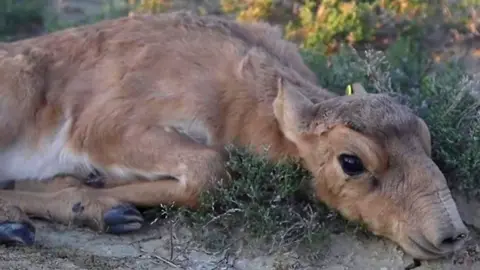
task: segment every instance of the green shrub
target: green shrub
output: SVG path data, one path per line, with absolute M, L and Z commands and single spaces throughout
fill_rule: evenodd
M 185 216 L 190 223 L 195 226 L 200 225 L 202 235 L 214 233 L 217 237 L 207 237 L 214 240 L 209 244 L 213 247 L 220 246 L 216 242 L 221 239 L 221 243 L 228 242 L 232 232 L 239 229 L 244 230 L 247 235 L 271 243 L 280 243 L 286 246 L 296 243 L 312 243 L 319 239 L 325 240 L 327 229 L 335 224 L 334 222 L 325 223 L 326 220 L 344 222 L 340 219 L 334 220 L 337 215 L 321 204 L 312 200 L 311 194 L 307 192 L 310 182 L 311 175 L 298 164 L 291 162 L 276 164 L 269 162 L 265 156 L 254 155 L 247 149 L 237 149 L 230 147 L 231 158 L 227 165 L 235 174 L 235 180 L 231 185 L 218 187 L 214 190 L 203 195 L 201 208 L 194 212 L 184 211 Z
M 134 10 L 140 12 L 157 13 L 164 12 L 168 10 L 174 0 L 128 0 L 129 5 L 131 6 L 133 11 Z
M 472 19 L 468 12 L 470 8 L 480 6 L 477 0 L 466 0 L 449 3 L 443 0 L 432 1 L 420 0 L 329 0 L 317 1 L 311 0 L 297 1 L 293 0 L 298 9 L 279 4 L 282 1 L 262 0 L 222 0 L 223 10 L 227 13 L 236 13 L 238 19 L 244 21 L 267 20 L 285 25 L 286 37 L 301 43 L 304 48 L 313 49 L 325 52 L 335 52 L 342 43 L 353 45 L 373 44 L 384 48 L 384 41 L 387 40 L 387 46 L 400 36 L 416 37 L 420 42 L 441 29 L 445 31 L 452 28 L 464 33 L 472 23 Z M 284 22 L 277 18 L 273 19 L 273 14 L 284 14 Z
M 27 36 L 33 32 L 36 32 L 43 24 L 43 13 L 44 1 L 36 0 L 25 0 L 21 1 L 9 0 L 0 0 L 0 41 L 13 39 L 17 36 Z
M 238 19 L 243 21 L 247 21 L 268 20 L 272 13 L 274 8 L 273 0 L 256 0 L 252 1 L 232 0 L 220 0 L 223 10 L 227 13 L 238 13 Z
M 230 159 L 226 164 L 234 173 L 234 181 L 228 185 L 218 185 L 212 190 L 202 194 L 200 208 L 192 211 L 185 209 L 175 209 L 166 206 L 147 210 L 144 214 L 147 220 L 157 219 L 160 215 L 168 219 L 174 217 L 191 226 L 197 239 L 204 243 L 205 247 L 212 250 L 221 250 L 233 244 L 240 238 L 249 241 L 255 241 L 259 244 L 266 244 L 272 249 L 301 247 L 310 249 L 314 254 L 318 254 L 319 248 L 328 243 L 330 234 L 348 231 L 360 232 L 365 235 L 370 235 L 363 227 L 345 220 L 335 211 L 329 208 L 314 198 L 310 191 L 311 175 L 296 162 L 287 162 L 276 164 L 269 161 L 265 155 L 255 155 L 246 148 L 240 149 L 229 146 Z
M 291 22 L 286 26 L 287 32 L 287 37 L 297 33 L 298 31 L 302 32 L 303 45 L 306 48 L 321 50 L 329 46 L 335 46 L 338 41 L 348 41 L 352 43 L 360 41 L 370 41 L 373 37 L 375 33 L 374 25 L 369 21 L 372 8 L 372 4 L 366 1 L 352 1 L 326 0 L 319 4 L 312 0 L 307 0 L 300 10 L 298 18 L 296 22 Z

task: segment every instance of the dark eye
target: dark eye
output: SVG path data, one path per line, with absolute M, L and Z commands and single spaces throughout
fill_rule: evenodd
M 353 155 L 345 154 L 341 154 L 338 158 L 341 166 L 343 170 L 347 175 L 352 176 L 358 175 L 364 172 L 365 170 L 364 166 L 362 162 L 357 156 Z

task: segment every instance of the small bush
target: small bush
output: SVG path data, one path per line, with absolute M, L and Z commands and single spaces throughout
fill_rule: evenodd
M 329 53 L 334 52 L 344 43 L 357 46 L 368 44 L 384 48 L 401 36 L 416 37 L 419 42 L 443 43 L 446 37 L 438 38 L 432 42 L 431 39 L 441 33 L 446 34 L 451 28 L 464 33 L 475 23 L 468 13 L 471 8 L 480 6 L 479 0 L 464 0 L 451 3 L 441 0 L 435 1 L 417 0 L 413 1 L 401 0 L 347 0 L 327 0 L 321 1 L 307 0 L 301 1 L 293 0 L 281 5 L 286 1 L 260 0 L 221 0 L 223 9 L 227 13 L 234 13 L 240 21 L 246 21 L 265 20 L 285 25 L 286 37 L 299 42 L 303 47 Z M 283 21 L 277 17 L 283 16 Z
M 221 186 L 211 192 L 204 194 L 201 209 L 194 212 L 184 212 L 191 225 L 200 225 L 204 233 L 210 233 L 214 231 L 217 236 L 228 237 L 236 230 L 241 229 L 249 236 L 279 245 L 287 246 L 296 243 L 310 243 L 320 239 L 325 239 L 328 226 L 333 226 L 332 222 L 326 224 L 326 220 L 332 220 L 336 215 L 321 204 L 315 202 L 307 191 L 310 183 L 311 175 L 298 164 L 291 162 L 276 164 L 269 162 L 265 156 L 254 155 L 247 149 L 237 149 L 230 147 L 231 158 L 227 165 L 236 175 L 234 182 L 228 186 Z
M 174 0 L 128 0 L 129 5 L 130 5 L 132 10 L 134 10 L 138 12 L 153 13 L 153 14 L 167 11 L 171 6 L 171 5 Z
M 43 9 L 44 5 L 43 1 L 35 0 L 25 0 L 21 1 L 5 0 L 0 0 L 0 41 L 6 41 L 18 38 L 19 37 L 27 36 L 40 31 L 43 25 Z
M 317 252 L 322 245 L 328 244 L 330 234 L 353 230 L 369 234 L 358 224 L 351 223 L 342 218 L 337 212 L 329 208 L 314 198 L 310 188 L 311 175 L 297 163 L 288 161 L 279 164 L 275 164 L 268 160 L 265 155 L 255 155 L 245 147 L 240 149 L 229 146 L 230 159 L 226 164 L 234 173 L 234 181 L 229 185 L 219 185 L 212 190 L 202 194 L 200 208 L 195 210 L 179 209 L 174 209 L 167 207 L 147 210 L 145 214 L 147 219 L 158 218 L 158 213 L 163 213 L 164 218 L 173 216 L 192 227 L 197 239 L 204 243 L 205 247 L 212 250 L 221 250 L 227 246 L 234 244 L 238 239 L 254 240 L 260 244 L 267 244 L 273 252 L 281 248 L 310 247 L 315 246 Z

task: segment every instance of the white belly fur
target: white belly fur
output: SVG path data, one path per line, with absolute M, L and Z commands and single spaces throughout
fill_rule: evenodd
M 19 142 L 6 149 L 0 150 L 0 181 L 11 180 L 19 180 L 34 179 L 41 180 L 52 177 L 59 174 L 88 174 L 92 169 L 87 157 L 74 154 L 65 147 L 70 129 L 71 125 L 71 121 L 66 121 L 55 134 L 54 136 L 44 138 L 39 147 L 33 149 L 25 142 Z

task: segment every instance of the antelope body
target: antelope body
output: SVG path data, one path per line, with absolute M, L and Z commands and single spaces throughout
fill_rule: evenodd
M 443 175 L 430 157 L 431 146 L 429 130 L 425 123 L 408 109 L 385 95 L 363 93 L 360 88 L 353 96 L 338 96 L 318 86 L 314 74 L 304 63 L 296 47 L 283 39 L 281 30 L 264 23 L 244 24 L 215 17 L 197 16 L 182 11 L 154 16 L 137 15 L 57 32 L 43 36 L 0 45 L 0 182 L 5 184 L 0 193 L 0 242 L 33 243 L 35 230 L 27 216 L 47 218 L 58 222 L 82 224 L 111 233 L 125 233 L 141 228 L 143 218 L 134 207 L 173 203 L 195 208 L 200 193 L 230 177 L 224 166 L 226 158 L 222 149 L 227 144 L 252 147 L 257 152 L 269 145 L 268 156 L 275 161 L 288 157 L 298 159 L 313 173 L 312 185 L 318 198 L 339 211 L 348 219 L 362 221 L 376 234 L 392 239 L 416 258 L 434 258 L 444 256 L 461 247 L 468 232 L 461 220 Z M 91 188 L 84 182 L 93 171 L 98 171 L 107 178 L 104 188 Z

